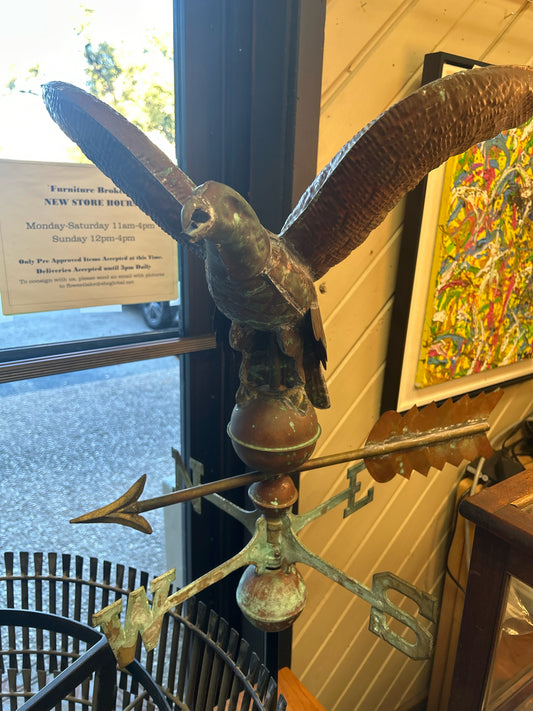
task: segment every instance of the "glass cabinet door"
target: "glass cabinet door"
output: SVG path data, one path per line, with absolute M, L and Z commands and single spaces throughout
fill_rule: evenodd
M 484 711 L 520 711 L 533 710 L 533 589 L 514 576 L 509 576 L 504 606 L 500 622 L 497 641 L 483 707 Z

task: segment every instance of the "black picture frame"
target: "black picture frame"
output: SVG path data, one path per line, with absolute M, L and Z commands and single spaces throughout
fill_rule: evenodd
M 428 175 L 407 197 L 400 253 L 388 346 L 381 405 L 381 411 L 391 410 L 406 411 L 415 405 L 421 406 L 433 401 L 438 403 L 447 399 L 492 388 L 502 384 L 533 377 L 533 359 L 521 360 L 519 369 L 512 366 L 500 366 L 484 372 L 448 380 L 444 383 L 417 388 L 415 384 L 413 353 L 417 363 L 422 340 L 421 293 L 424 300 L 422 308 L 424 314 L 429 291 L 428 281 L 424 284 L 420 266 L 421 256 L 426 251 L 425 263 L 433 258 L 427 255 L 428 250 L 432 250 L 437 237 L 437 218 L 443 190 L 445 164 Z M 487 66 L 484 62 L 443 52 L 436 52 L 425 56 L 422 80 L 423 85 L 454 71 L 470 69 L 476 66 Z M 424 239 L 428 243 L 426 220 L 433 221 L 433 244 L 424 245 Z M 435 214 L 428 219 L 428 209 Z M 418 317 L 413 316 L 418 310 Z

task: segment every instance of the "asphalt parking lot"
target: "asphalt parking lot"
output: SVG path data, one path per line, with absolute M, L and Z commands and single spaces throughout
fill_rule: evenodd
M 148 476 L 145 498 L 162 494 L 164 480 L 173 478 L 174 468 L 171 447 L 180 448 L 179 391 L 179 359 L 170 357 L 0 385 L 0 474 L 2 485 L 0 504 L 0 528 L 3 550 L 52 551 L 98 557 L 160 574 L 167 569 L 162 510 L 146 514 L 155 532 L 150 536 L 115 524 L 72 525 L 71 518 L 111 502 L 126 491 L 143 472 Z M 27 317 L 27 327 L 15 335 L 17 341 L 44 342 L 57 337 L 61 311 Z M 90 314 L 97 330 L 113 330 L 112 320 L 119 316 Z M 14 319 L 0 324 L 2 347 L 13 347 L 8 338 L 13 338 Z M 132 328 L 144 330 L 140 315 L 132 309 L 126 312 Z M 89 320 L 77 317 L 75 326 L 86 338 L 89 331 Z M 181 544 L 177 541 L 170 541 L 170 546 Z

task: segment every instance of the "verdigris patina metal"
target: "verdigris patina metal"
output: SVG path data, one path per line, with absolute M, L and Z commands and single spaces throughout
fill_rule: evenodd
M 404 415 L 391 411 L 385 412 L 374 425 L 364 446 L 358 449 L 308 460 L 292 473 L 316 470 L 333 465 L 362 460 L 367 470 L 378 483 L 388 482 L 397 474 L 409 479 L 414 469 L 426 476 L 432 467 L 441 468 L 447 463 L 458 465 L 464 460 L 471 460 L 481 456 L 488 458 L 494 453 L 486 434 L 490 428 L 488 418 L 503 394 L 502 389 L 480 394 L 473 399 L 467 395 L 455 402 L 448 400 L 439 407 L 432 403 L 421 409 L 414 407 Z M 179 451 L 173 450 L 176 467 L 176 479 L 187 488 L 150 499 L 140 500 L 146 481 L 146 475 L 141 476 L 131 488 L 112 503 L 71 520 L 71 523 L 118 523 L 146 533 L 152 533 L 152 528 L 142 514 L 148 511 L 205 497 L 224 509 L 221 497 L 211 499 L 220 492 L 239 487 L 253 485 L 266 480 L 281 481 L 279 477 L 260 471 L 225 478 L 205 484 L 193 485 Z M 346 516 L 360 508 L 360 501 L 356 503 L 353 496 L 359 491 L 359 485 L 350 487 L 349 511 L 344 512 Z M 275 498 L 267 481 L 267 500 Z M 348 477 L 353 470 L 350 466 Z
M 269 482 L 261 482 L 251 486 L 250 495 L 256 508 L 253 515 L 226 501 L 226 511 L 243 523 L 253 535 L 246 547 L 226 562 L 173 594 L 168 594 L 176 570 L 169 571 L 149 584 L 154 599 L 150 606 L 144 589 L 140 588 L 130 594 L 124 622 L 120 621 L 122 601 L 112 604 L 93 616 L 93 623 L 102 627 L 121 666 L 127 666 L 134 657 L 137 638 L 140 634 L 148 651 L 156 646 L 164 613 L 241 567 L 247 566 L 237 589 L 237 601 L 243 612 L 253 624 L 269 632 L 281 631 L 294 622 L 304 608 L 307 597 L 306 587 L 295 565 L 299 562 L 309 565 L 371 604 L 370 630 L 414 659 L 428 658 L 432 649 L 432 636 L 416 618 L 388 599 L 387 592 L 392 588 L 416 604 L 421 615 L 430 622 L 436 622 L 438 605 L 436 599 L 391 573 L 375 574 L 371 589 L 355 580 L 307 549 L 297 538 L 303 527 L 349 498 L 357 491 L 356 477 L 351 476 L 349 488 L 304 515 L 292 514 L 291 509 L 298 496 L 291 478 L 286 475 Z M 408 627 L 414 634 L 414 642 L 408 641 L 388 626 L 386 615 Z
M 437 600 L 389 572 L 376 574 L 371 588 L 363 585 L 306 548 L 298 539 L 299 532 L 307 525 L 345 502 L 344 517 L 350 516 L 373 500 L 373 486 L 360 498 L 361 485 L 357 477 L 365 465 L 377 481 L 388 481 L 395 470 L 408 479 L 414 467 L 426 475 L 430 466 L 443 466 L 446 461 L 457 463 L 467 456 L 490 456 L 492 450 L 486 435 L 489 426 L 486 419 L 503 394 L 500 390 L 487 394 L 481 393 L 473 400 L 466 396 L 457 403 L 448 402 L 439 408 L 431 404 L 421 410 L 414 408 L 403 416 L 393 413 L 384 413 L 371 432 L 367 445 L 359 450 L 310 461 L 302 466 L 302 470 L 324 467 L 330 464 L 360 459 L 364 461 L 347 469 L 348 487 L 305 514 L 295 515 L 291 511 L 299 496 L 290 475 L 265 477 L 264 473 L 249 474 L 143 501 L 139 500 L 144 487 L 145 475 L 118 500 L 100 509 L 73 520 L 78 523 L 103 522 L 121 523 L 150 534 L 151 528 L 141 512 L 202 496 L 240 522 L 252 536 L 250 542 L 235 556 L 170 596 L 167 591 L 176 571 L 170 571 L 152 582 L 153 603 L 150 608 L 144 588 L 133 592 L 123 625 L 120 620 L 122 604 L 113 604 L 94 616 L 94 623 L 101 625 L 121 665 L 128 665 L 134 653 L 137 634 L 141 635 L 148 650 L 156 645 L 162 618 L 165 612 L 240 568 L 246 567 L 237 589 L 237 601 L 242 611 L 253 624 L 269 632 L 279 631 L 292 624 L 304 608 L 308 591 L 295 563 L 305 563 L 371 604 L 370 630 L 413 659 L 428 658 L 432 652 L 432 635 L 415 617 L 390 601 L 386 592 L 393 589 L 416 604 L 421 616 L 434 623 L 437 618 Z M 248 492 L 256 510 L 244 510 L 219 495 L 217 491 L 252 482 Z M 409 628 L 415 637 L 412 643 L 388 626 L 387 615 Z M 185 468 L 180 456 L 175 456 L 176 469 Z
M 533 68 L 491 66 L 452 75 L 426 85 L 395 105 L 353 137 L 307 189 L 277 237 L 263 227 L 249 204 L 230 188 L 210 181 L 199 187 L 150 142 L 144 134 L 104 103 L 68 83 L 52 82 L 43 87 L 44 99 L 51 116 L 88 156 L 164 230 L 204 259 L 209 287 L 217 307 L 232 321 L 231 342 L 243 355 L 237 405 L 246 410 L 250 400 L 263 399 L 272 407 L 272 398 L 279 398 L 296 419 L 286 418 L 276 438 L 282 448 L 285 436 L 295 446 L 294 428 L 310 416 L 312 407 L 327 408 L 329 400 L 322 370 L 326 363 L 325 338 L 313 283 L 350 254 L 384 218 L 402 196 L 445 159 L 530 118 L 533 113 Z M 290 471 L 294 461 L 283 464 L 279 452 L 272 470 Z M 309 441 L 309 426 L 304 426 L 298 437 L 304 444 Z M 252 443 L 251 454 L 256 453 L 257 443 Z M 306 457 L 313 450 L 306 446 Z M 241 414 L 249 421 L 248 411 Z
M 55 81 L 44 87 L 44 100 L 53 118 L 81 149 L 164 230 L 204 260 L 208 284 L 217 307 L 232 321 L 231 344 L 242 353 L 240 384 L 228 431 L 238 455 L 249 465 L 261 470 L 249 492 L 256 511 L 243 511 L 210 489 L 209 498 L 248 528 L 252 536 L 248 545 L 234 557 L 176 593 L 168 595 L 172 571 L 152 581 L 153 604 L 150 608 L 144 589 L 132 592 L 124 626 L 120 623 L 117 603 L 96 614 L 94 622 L 102 625 L 121 664 L 130 659 L 139 632 L 149 647 L 155 646 L 163 612 L 241 567 L 246 566 L 237 594 L 242 611 L 263 629 L 280 629 L 293 622 L 305 604 L 306 590 L 295 563 L 308 564 L 371 604 L 370 629 L 414 659 L 431 655 L 432 636 L 414 617 L 390 602 L 386 592 L 392 588 L 415 602 L 422 617 L 435 621 L 436 600 L 390 573 L 377 573 L 369 589 L 302 546 L 297 534 L 306 525 L 347 499 L 346 516 L 372 500 L 371 491 L 358 500 L 357 469 L 349 468 L 349 488 L 304 515 L 292 514 L 296 491 L 288 472 L 306 469 L 320 432 L 315 409 L 330 406 L 323 371 L 326 365 L 326 344 L 314 283 L 361 244 L 407 191 L 447 158 L 528 120 L 533 114 L 533 67 L 486 67 L 456 74 L 427 85 L 383 113 L 347 143 L 307 190 L 277 236 L 265 229 L 246 200 L 229 187 L 209 181 L 198 187 L 133 125 L 100 101 L 73 86 Z M 403 418 L 395 413 L 378 420 L 364 451 L 350 458 L 362 458 L 376 481 L 387 481 L 398 472 L 408 477 L 413 466 L 421 470 L 489 452 L 486 419 L 497 398 L 493 395 L 421 413 L 415 408 Z M 139 512 L 153 508 L 155 503 L 138 501 L 143 485 L 141 480 L 117 502 L 76 520 L 119 521 L 146 531 L 150 528 Z M 387 626 L 387 614 L 414 631 L 415 642 L 409 643 Z

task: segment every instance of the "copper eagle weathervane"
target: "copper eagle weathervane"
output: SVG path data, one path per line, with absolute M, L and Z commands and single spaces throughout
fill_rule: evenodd
M 110 107 L 76 87 L 56 81 L 43 86 L 46 108 L 62 129 L 105 174 L 166 232 L 204 261 L 208 286 L 217 308 L 231 320 L 230 344 L 241 353 L 240 383 L 228 433 L 241 460 L 260 472 L 250 494 L 257 511 L 252 515 L 217 501 L 250 528 L 252 542 L 228 563 L 231 570 L 249 564 L 256 572 L 242 576 L 239 603 L 252 619 L 257 612 L 251 598 L 260 578 L 277 569 L 287 576 L 296 605 L 285 613 L 284 622 L 292 622 L 306 597 L 294 568 L 295 561 L 311 565 L 371 603 L 374 616 L 374 632 L 413 656 L 430 654 L 425 632 L 412 619 L 387 602 L 382 588 L 395 587 L 416 601 L 422 615 L 434 619 L 432 604 L 412 586 L 392 576 L 369 590 L 305 549 L 295 535 L 305 525 L 343 500 L 352 501 L 357 490 L 354 477 L 346 492 L 324 503 L 319 511 L 296 517 L 290 511 L 296 495 L 285 474 L 306 468 L 320 432 L 314 408 L 330 407 L 324 372 L 327 363 L 326 342 L 314 283 L 359 246 L 409 190 L 445 160 L 526 121 L 533 115 L 533 67 L 493 66 L 458 73 L 426 85 L 383 113 L 349 141 L 309 186 L 277 236 L 262 226 L 250 204 L 229 186 L 209 181 L 198 187 L 135 127 Z M 475 418 L 469 403 L 429 416 L 392 414 L 377 423 L 369 442 L 374 448 L 385 441 L 388 447 L 357 454 L 377 481 L 386 481 L 399 472 L 408 477 L 413 467 L 426 474 L 443 439 L 436 430 L 453 430 L 450 436 L 463 445 L 438 451 L 438 463 L 487 454 L 491 447 L 483 433 L 488 427 L 485 421 L 497 398 L 493 394 L 480 398 Z M 134 627 L 134 633 L 157 629 L 154 616 L 230 572 L 228 567 L 207 580 L 196 581 L 188 592 L 166 597 L 170 583 L 165 575 L 158 579 L 152 610 L 133 600 L 145 622 Z M 109 507 L 99 520 L 126 520 L 145 531 L 138 519 L 141 486 L 121 499 L 120 509 Z M 134 644 L 118 622 L 115 608 L 98 617 L 116 650 Z M 401 620 L 415 631 L 418 644 L 409 649 L 385 626 L 385 612 Z M 409 455 L 390 455 L 404 431 L 435 439 L 421 444 L 400 445 Z M 466 432 L 460 428 L 463 421 L 473 424 Z M 277 481 L 276 498 L 269 488 Z

